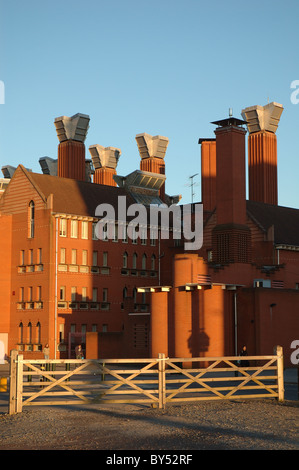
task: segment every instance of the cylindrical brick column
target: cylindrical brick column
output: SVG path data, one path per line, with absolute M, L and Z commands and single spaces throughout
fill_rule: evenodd
M 191 291 L 186 291 L 185 284 L 194 282 L 197 272 L 197 255 L 189 254 L 184 253 L 184 254 L 175 256 L 173 265 L 174 271 L 173 297 L 174 303 L 174 345 L 175 357 L 192 357 L 192 300 Z
M 164 353 L 167 357 L 168 353 L 168 292 L 164 291 L 157 291 L 151 293 L 151 357 L 157 358 L 159 353 Z
M 72 140 L 68 140 L 61 142 L 58 146 L 58 176 L 68 178 L 85 181 L 85 146 L 83 142 Z
M 116 175 L 116 170 L 112 168 L 104 167 L 106 168 L 97 168 L 94 173 L 94 177 L 93 182 L 97 184 L 99 184 L 111 186 L 117 186 L 117 185 L 113 178 L 113 175 Z

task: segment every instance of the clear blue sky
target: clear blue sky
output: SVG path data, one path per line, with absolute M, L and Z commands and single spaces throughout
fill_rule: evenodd
M 165 160 L 167 175 L 166 192 L 171 195 L 182 194 L 182 202 L 187 203 L 191 201 L 190 176 L 199 173 L 195 180 L 195 201 L 200 201 L 200 156 L 199 137 L 214 137 L 214 127 L 210 122 L 228 116 L 229 108 L 233 108 L 233 114 L 238 118 L 244 107 L 275 101 L 282 104 L 284 108 L 278 131 L 279 204 L 299 208 L 299 150 L 298 146 L 299 106 L 291 103 L 291 82 L 299 79 L 298 35 L 299 0 L 253 0 L 249 2 L 215 0 L 210 2 L 199 0 L 25 0 L 0 0 L 0 79 L 5 85 L 5 103 L 0 105 L 0 165 L 10 164 L 15 167 L 20 163 L 34 171 L 41 172 L 38 159 L 46 155 L 56 159 L 58 141 L 54 125 L 55 117 L 81 112 L 90 116 L 90 128 L 86 139 L 87 157 L 89 157 L 88 146 L 94 144 L 118 147 L 122 152 L 117 170 L 119 175 L 126 175 L 138 168 L 140 161 L 135 135 L 144 132 L 166 136 L 170 140 Z

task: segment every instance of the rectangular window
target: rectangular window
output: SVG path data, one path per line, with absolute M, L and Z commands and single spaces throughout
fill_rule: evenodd
M 76 249 L 72 249 L 72 251 L 71 264 L 76 265 L 77 263 L 77 251 Z
M 76 294 L 77 290 L 76 287 L 71 287 L 71 300 L 72 302 L 76 301 Z
M 96 228 L 97 222 L 93 222 L 92 225 L 92 240 L 98 240 L 97 236 L 96 235 Z
M 108 265 L 108 252 L 103 252 L 103 267 L 107 267 Z
M 87 289 L 86 287 L 82 287 L 82 301 L 85 302 L 86 302 L 87 298 Z
M 97 332 L 97 324 L 92 324 L 91 332 L 92 331 L 93 332 Z
M 41 301 L 42 295 L 42 288 L 41 286 L 37 286 L 37 301 Z
M 81 238 L 84 239 L 88 239 L 88 221 L 82 221 L 81 224 Z
M 71 238 L 78 238 L 78 220 L 71 220 Z
M 20 287 L 19 292 L 19 301 L 22 302 L 24 301 L 24 287 Z
M 117 242 L 118 240 L 118 226 L 115 222 L 114 227 L 113 241 Z
M 31 285 L 28 289 L 28 301 L 31 302 L 32 302 L 32 289 Z
M 102 332 L 107 332 L 108 330 L 108 325 L 107 324 L 103 324 L 102 327 Z
M 108 288 L 103 288 L 103 302 L 108 302 Z
M 60 219 L 59 235 L 62 237 L 66 237 L 67 235 L 67 219 Z
M 29 265 L 33 265 L 33 249 L 30 249 L 29 252 L 29 256 L 28 263 Z
M 38 264 L 42 264 L 42 248 L 38 248 L 38 252 L 37 253 L 38 257 L 37 258 L 37 262 Z
M 59 292 L 59 300 L 60 300 L 64 301 L 65 299 L 66 292 L 66 288 L 65 286 L 61 286 Z
M 98 253 L 97 251 L 93 251 L 93 261 L 92 259 L 93 266 L 97 266 L 98 264 Z
M 24 265 L 25 261 L 25 252 L 26 251 L 22 250 L 20 252 L 20 265 Z
M 87 250 L 83 250 L 82 253 L 82 265 L 87 265 L 87 254 L 88 254 Z
M 97 288 L 93 288 L 92 294 L 92 298 L 93 302 L 97 302 L 98 293 L 98 289 Z
M 65 264 L 66 260 L 66 250 L 65 248 L 61 248 L 60 251 L 60 262 L 61 264 Z

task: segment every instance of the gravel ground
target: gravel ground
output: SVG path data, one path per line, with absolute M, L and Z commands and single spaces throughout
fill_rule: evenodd
M 281 404 L 272 399 L 256 400 L 214 401 L 204 401 L 194 404 L 180 404 L 168 406 L 165 410 L 155 409 L 148 406 L 120 404 L 90 405 L 73 407 L 26 407 L 22 413 L 10 416 L 6 413 L 0 413 L 0 450 L 137 450 L 167 450 L 171 451 L 202 450 L 299 450 L 299 401 L 286 401 Z

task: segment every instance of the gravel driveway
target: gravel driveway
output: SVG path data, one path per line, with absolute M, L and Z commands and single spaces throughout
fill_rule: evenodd
M 162 410 L 140 405 L 117 404 L 91 405 L 72 407 L 26 407 L 22 413 L 10 416 L 6 413 L 0 413 L 0 450 L 49 450 L 167 450 L 172 451 L 205 450 L 299 450 L 299 401 L 290 401 L 280 404 L 274 399 L 255 399 L 253 400 L 217 401 L 203 401 L 196 404 L 174 404 Z

